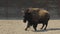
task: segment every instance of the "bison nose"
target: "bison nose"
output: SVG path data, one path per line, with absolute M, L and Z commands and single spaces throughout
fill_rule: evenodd
M 26 23 L 26 20 L 24 18 L 23 22 Z
M 27 21 L 23 20 L 24 23 L 27 23 L 25 22 Z

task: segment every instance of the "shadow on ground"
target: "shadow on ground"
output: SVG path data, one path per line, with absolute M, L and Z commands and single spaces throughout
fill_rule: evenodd
M 42 30 L 32 31 L 35 32 L 42 32 L 53 31 L 60 30 L 60 28 L 50 28 L 46 30 Z

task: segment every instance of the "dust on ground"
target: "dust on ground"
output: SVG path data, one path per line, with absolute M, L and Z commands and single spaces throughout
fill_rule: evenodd
M 40 23 L 37 28 L 38 30 L 39 31 L 34 31 L 34 29 L 32 27 L 28 29 L 28 31 L 23 30 L 26 28 L 27 23 L 23 23 L 23 21 L 21 20 L 0 20 L 0 34 L 60 34 L 60 20 L 50 20 L 48 24 L 47 30 L 46 31 L 42 30 L 40 30 L 40 29 L 42 25 Z

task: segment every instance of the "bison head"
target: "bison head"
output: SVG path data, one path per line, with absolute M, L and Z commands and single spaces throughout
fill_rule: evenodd
M 30 14 L 29 9 L 26 9 L 24 13 L 24 14 L 23 18 L 24 16 L 23 22 L 26 23 L 26 21 L 30 21 L 31 19 L 31 12 Z

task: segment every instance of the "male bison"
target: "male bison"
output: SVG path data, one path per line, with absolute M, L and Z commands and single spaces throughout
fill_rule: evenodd
M 45 26 L 44 30 L 46 30 L 48 24 L 48 22 L 50 18 L 50 15 L 49 12 L 43 9 L 40 9 L 40 8 L 29 8 L 25 10 L 24 20 L 23 21 L 24 23 L 26 23 L 26 21 L 28 21 L 27 27 L 24 29 L 27 30 L 27 28 L 29 28 L 30 26 L 33 26 L 34 30 L 36 31 L 36 28 L 38 24 L 40 24 L 40 23 L 44 25 L 40 28 L 43 29 L 44 26 Z M 46 25 L 46 26 L 45 25 Z

